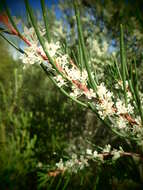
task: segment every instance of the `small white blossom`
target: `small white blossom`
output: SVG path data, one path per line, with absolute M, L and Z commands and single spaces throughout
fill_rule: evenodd
M 96 158 L 98 156 L 98 152 L 96 151 L 94 151 L 93 154 L 93 158 Z
M 70 94 L 70 96 L 77 98 L 77 97 L 82 95 L 83 93 L 84 92 L 75 86 L 72 86 L 73 93 L 72 91 Z
M 64 170 L 65 170 L 63 160 L 61 158 L 60 160 L 57 164 L 56 162 L 56 166 L 59 168 L 57 169 Z
M 101 83 L 98 87 L 97 85 L 97 92 L 100 98 L 103 99 L 104 99 L 104 97 L 107 92 L 107 90 L 104 84 L 105 83 Z
M 80 170 L 85 169 L 83 168 L 89 166 L 88 161 L 89 160 L 82 155 L 81 154 L 80 159 L 78 159 L 76 154 L 72 154 L 72 155 L 71 159 L 67 160 L 68 161 L 63 162 L 61 158 L 59 163 L 56 163 L 56 165 L 58 168 L 58 169 L 66 171 L 64 170 L 66 170 L 70 172 L 76 173 Z
M 88 155 L 92 155 L 92 150 L 91 149 L 87 149 L 86 152 Z
M 106 100 L 105 98 L 103 101 L 102 99 L 102 102 L 96 106 L 99 111 L 100 116 L 104 119 L 106 116 L 110 116 L 114 114 L 113 108 L 112 108 L 114 103 L 111 101 L 111 102 Z
M 126 108 L 124 103 L 119 99 L 118 99 L 116 103 L 117 113 L 118 114 L 123 114 L 127 113 L 127 108 Z
M 123 89 L 123 81 L 121 80 L 119 80 L 118 83 L 115 84 L 115 88 L 118 89 Z M 128 81 L 125 81 L 126 90 L 128 91 L 129 86 Z
M 24 64 L 33 64 L 38 63 L 39 65 L 42 61 L 43 63 L 43 60 L 41 56 L 37 54 L 37 45 L 36 44 L 32 44 L 31 46 L 25 48 L 24 50 L 26 54 L 22 54 L 20 57 L 20 58 Z
M 43 165 L 42 162 L 38 162 L 37 166 L 40 168 L 42 168 Z
M 116 150 L 113 150 L 112 153 L 113 155 L 112 160 L 114 161 L 120 158 L 120 151 Z
M 107 116 L 110 116 L 114 114 L 114 112 L 113 108 L 114 102 L 112 100 L 113 95 L 110 91 L 109 92 L 106 88 L 104 84 L 105 83 L 101 83 L 98 87 L 97 85 L 97 93 L 99 97 L 99 102 L 96 106 L 97 109 L 99 114 L 103 119 Z
M 118 128 L 121 129 L 126 128 L 127 122 L 123 117 L 119 116 L 116 123 Z
M 61 86 L 66 85 L 66 83 L 62 76 L 60 75 L 56 75 L 58 76 L 54 77 L 56 80 L 59 87 L 63 87 Z
M 127 109 L 128 113 L 133 114 L 134 110 L 134 108 L 129 102 L 128 105 Z
M 109 143 L 108 146 L 107 144 L 103 150 L 103 152 L 109 153 L 111 150 L 111 145 Z
M 68 63 L 68 55 L 66 54 L 62 55 L 59 55 L 56 59 L 56 63 L 60 65 L 64 70 L 65 68 L 65 67 Z
M 95 91 L 94 93 L 93 89 L 88 90 L 90 91 L 84 92 L 85 96 L 89 99 L 95 98 L 96 96 Z
M 33 27 L 27 28 L 25 25 L 24 27 L 23 31 L 24 29 L 23 35 L 31 42 L 31 46 L 33 44 L 38 44 L 38 41 L 37 36 Z
M 45 45 L 47 50 L 51 57 L 54 57 L 57 52 L 57 51 L 60 47 L 60 46 L 59 42 L 52 42 L 50 43 L 46 42 Z

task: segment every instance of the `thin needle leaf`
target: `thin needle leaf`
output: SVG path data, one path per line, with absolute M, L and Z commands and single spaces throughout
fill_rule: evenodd
M 88 74 L 89 80 L 90 85 L 91 85 L 94 90 L 95 92 L 97 88 L 97 87 L 96 83 L 92 76 L 90 67 L 88 61 L 86 50 L 84 42 L 84 39 L 82 31 L 81 23 L 80 18 L 80 14 L 76 1 L 74 1 L 74 5 L 76 18 L 78 31 L 79 38 L 79 42 L 80 42 L 83 55 L 85 66 Z
M 46 30 L 46 36 L 49 43 L 51 41 L 50 38 L 49 28 L 47 16 L 46 8 L 45 4 L 45 0 L 41 0 L 41 4 L 43 16 L 45 26 Z
M 120 49 L 121 63 L 121 67 L 122 73 L 121 71 L 123 84 L 124 96 L 125 102 L 126 108 L 127 106 L 127 99 L 126 84 L 126 60 L 125 55 L 124 40 L 123 27 L 121 23 L 120 28 Z

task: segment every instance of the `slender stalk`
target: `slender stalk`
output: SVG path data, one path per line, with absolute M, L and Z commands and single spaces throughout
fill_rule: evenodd
M 59 180 L 56 186 L 56 189 L 54 190 L 58 190 L 62 182 L 62 180 L 63 176 L 61 175 Z
M 63 74 L 63 73 L 59 71 L 54 61 L 51 57 L 47 50 L 46 49 L 45 42 L 44 44 L 44 39 L 42 38 L 38 29 L 37 23 L 36 21 L 33 13 L 32 10 L 29 5 L 28 0 L 23 0 L 25 1 L 26 9 L 30 17 L 31 22 L 34 28 L 35 32 L 42 47 L 47 57 L 49 62 L 50 62 L 53 67 L 57 72 L 59 74 L 64 78 L 66 78 Z
M 113 61 L 114 61 L 117 72 L 119 76 L 120 80 L 122 80 L 122 79 L 119 67 L 117 59 L 114 57 L 113 56 Z
M 133 101 L 134 106 L 136 109 L 137 111 L 138 108 L 137 101 L 134 88 L 133 79 L 133 70 L 132 63 L 130 63 L 130 71 L 128 76 L 129 76 L 128 82 L 130 90 L 132 94 L 134 102 Z
M 80 67 L 79 60 L 77 60 L 74 50 L 71 51 L 71 52 L 73 56 L 74 60 L 74 61 L 78 67 Z M 78 49 L 78 48 L 77 47 L 77 49 Z M 79 56 L 78 57 L 79 59 Z
M 51 189 L 53 182 L 54 184 L 54 180 L 57 178 L 53 177 L 52 178 L 50 183 L 48 187 L 47 185 L 47 190 L 51 190 L 52 188 Z
M 79 53 L 79 62 L 81 67 L 81 71 L 83 71 L 83 66 L 84 68 L 83 62 L 83 58 L 81 46 L 81 44 L 78 40 L 78 44 L 79 48 L 78 47 Z
M 66 174 L 68 175 L 63 187 L 62 190 L 65 190 L 67 187 L 70 180 L 70 174 Z
M 127 108 L 127 99 L 126 84 L 126 62 L 125 53 L 124 42 L 123 27 L 121 23 L 120 28 L 120 49 L 121 63 L 122 74 L 123 88 L 124 94 L 125 104 Z
M 45 26 L 46 30 L 46 36 L 49 43 L 51 41 L 50 38 L 49 28 L 47 16 L 46 8 L 45 4 L 45 0 L 41 0 L 41 4 L 43 16 Z
M 89 65 L 87 55 L 85 46 L 84 42 L 84 38 L 83 36 L 81 24 L 80 17 L 80 13 L 78 8 L 77 5 L 76 1 L 74 0 L 75 13 L 76 17 L 78 32 L 79 38 L 79 42 L 80 42 L 83 55 L 85 65 L 88 75 L 90 84 L 94 90 L 95 92 L 97 88 L 97 86 L 95 81 L 92 77 L 91 70 Z
M 138 78 L 137 69 L 136 65 L 136 61 L 134 58 L 135 70 L 135 76 L 134 83 L 135 81 L 134 88 L 135 94 L 137 102 L 139 112 L 142 123 L 143 126 L 143 111 L 142 107 L 139 93 Z

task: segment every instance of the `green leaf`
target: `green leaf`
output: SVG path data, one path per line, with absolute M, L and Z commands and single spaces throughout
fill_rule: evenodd
M 74 0 L 74 5 L 76 18 L 78 31 L 79 41 L 81 47 L 84 60 L 85 66 L 86 69 L 88 74 L 89 80 L 89 82 L 91 86 L 94 90 L 95 92 L 97 87 L 97 86 L 95 81 L 92 76 L 90 67 L 88 61 L 87 54 L 85 46 L 83 34 L 81 24 L 80 18 L 80 14 L 78 6 L 76 1 Z
M 120 28 L 120 49 L 121 63 L 121 70 L 123 85 L 124 94 L 125 104 L 127 108 L 127 99 L 126 84 L 126 60 L 125 53 L 124 40 L 124 36 L 123 27 L 121 23 Z
M 46 30 L 46 36 L 48 40 L 49 43 L 51 41 L 50 37 L 49 28 L 47 14 L 45 4 L 45 0 L 41 0 L 41 4 L 43 16 L 45 26 Z

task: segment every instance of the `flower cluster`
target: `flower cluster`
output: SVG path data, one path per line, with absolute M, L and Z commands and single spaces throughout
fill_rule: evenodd
M 101 117 L 102 118 L 104 119 L 106 116 L 110 116 L 114 114 L 113 106 L 114 102 L 112 101 L 113 95 L 110 91 L 107 90 L 104 84 L 105 83 L 101 83 L 98 87 L 97 85 L 97 93 L 99 98 L 99 102 L 96 106 L 97 109 L 99 114 Z
M 32 44 L 31 46 L 27 47 L 25 47 L 24 52 L 25 50 L 25 54 L 22 54 L 20 57 L 20 58 L 25 65 L 26 66 L 30 64 L 35 64 L 35 63 L 39 64 L 43 62 L 43 61 L 42 57 L 37 54 L 37 44 Z
M 74 63 L 71 59 L 68 54 L 64 54 L 61 50 L 60 43 L 58 42 L 52 42 L 54 41 L 50 42 L 51 43 L 45 42 L 45 44 L 46 50 L 53 59 L 55 62 L 55 64 L 61 73 L 54 76 L 54 78 L 56 81 L 59 87 L 67 86 L 70 87 L 70 93 L 69 91 L 70 96 L 77 98 L 81 97 L 83 94 L 87 99 L 91 99 L 95 105 L 98 112 L 101 118 L 104 119 L 107 117 L 113 117 L 114 125 L 115 126 L 120 129 L 126 128 L 127 124 L 128 126 L 129 121 L 125 115 L 128 114 L 133 114 L 133 107 L 131 104 L 131 92 L 129 91 L 128 82 L 126 82 L 127 95 L 128 99 L 128 105 L 126 108 L 124 101 L 118 98 L 118 99 L 115 98 L 113 93 L 107 89 L 104 83 L 100 83 L 97 87 L 97 88 L 96 92 L 88 86 L 88 75 L 86 70 L 84 69 L 81 71 Z M 34 43 L 28 47 L 25 48 L 25 50 L 26 54 L 23 54 L 21 58 L 25 64 L 30 64 L 39 63 L 39 64 L 43 62 L 43 57 L 46 58 L 46 56 L 41 46 L 37 47 L 38 42 L 37 44 L 36 38 L 34 38 L 33 30 L 30 31 L 32 32 L 31 36 L 33 36 Z M 123 89 L 123 85 L 121 81 L 119 81 L 115 86 L 116 89 Z M 63 77 L 62 75 L 64 75 L 64 79 Z
M 72 154 L 72 155 L 71 159 L 64 162 L 63 161 L 61 158 L 60 161 L 57 163 L 56 164 L 57 168 L 62 171 L 67 171 L 71 173 L 76 173 L 80 170 L 81 170 L 86 167 L 89 166 L 88 161 L 87 159 L 83 157 L 83 156 L 82 154 L 78 160 L 78 158 L 76 154 Z
M 54 43 L 54 42 L 47 43 L 49 42 L 45 42 L 45 45 L 46 49 L 51 57 L 54 57 L 60 48 L 60 43 L 58 42 Z
M 84 155 L 80 155 L 78 159 L 78 156 L 76 154 L 72 154 L 72 155 L 71 159 L 67 160 L 68 161 L 63 161 L 63 159 L 59 159 L 61 160 L 57 163 L 56 164 L 57 169 L 62 171 L 63 172 L 67 171 L 71 173 L 76 173 L 81 170 L 82 170 L 86 167 L 88 167 L 90 166 L 89 161 L 96 161 L 103 163 L 105 158 L 108 156 L 112 156 L 112 161 L 114 161 L 120 158 L 121 155 L 125 153 L 124 152 L 122 148 L 120 147 L 119 146 L 119 150 L 115 149 L 111 149 L 111 145 L 106 145 L 104 149 L 99 153 L 95 150 L 94 151 L 91 149 L 87 149 Z

